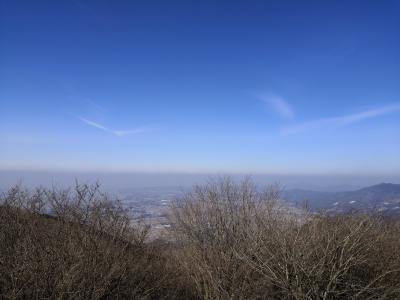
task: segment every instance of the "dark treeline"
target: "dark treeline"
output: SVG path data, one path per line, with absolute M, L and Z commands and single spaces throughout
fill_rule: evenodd
M 279 189 L 273 186 L 261 192 L 248 178 L 237 184 L 228 178 L 220 178 L 194 188 L 181 199 L 175 201 L 170 208 L 171 227 L 161 240 L 153 241 L 149 240 L 150 228 L 145 221 L 136 218 L 119 203 L 101 192 L 98 185 L 79 185 L 67 190 L 39 188 L 34 191 L 28 191 L 18 186 L 12 188 L 0 198 L 0 298 L 9 299 L 304 299 L 400 299 L 400 221 L 363 213 L 352 213 L 341 215 L 314 214 L 287 209 L 279 200 Z

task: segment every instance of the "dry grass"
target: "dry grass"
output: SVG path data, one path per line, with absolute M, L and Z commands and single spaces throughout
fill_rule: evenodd
M 281 207 L 278 187 L 270 187 L 260 193 L 248 177 L 238 184 L 227 178 L 221 178 L 196 187 L 171 207 L 172 226 L 168 238 L 171 242 L 148 242 L 149 227 L 143 222 L 137 220 L 120 204 L 99 191 L 99 186 L 78 185 L 72 190 L 37 189 L 33 194 L 16 186 L 1 198 L 0 213 L 0 299 L 107 299 L 111 298 L 132 299 L 400 299 L 400 221 L 360 213 L 332 216 L 322 214 L 312 215 L 305 212 L 301 215 Z

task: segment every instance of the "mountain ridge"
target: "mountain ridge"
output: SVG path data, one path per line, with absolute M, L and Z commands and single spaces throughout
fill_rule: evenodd
M 283 191 L 282 196 L 288 202 L 296 204 L 307 202 L 312 210 L 323 210 L 337 212 L 345 212 L 353 209 L 360 210 L 373 210 L 381 212 L 400 214 L 400 184 L 390 183 L 381 183 L 374 185 L 352 191 L 334 192 L 326 192 L 298 189 L 292 189 L 285 191 Z

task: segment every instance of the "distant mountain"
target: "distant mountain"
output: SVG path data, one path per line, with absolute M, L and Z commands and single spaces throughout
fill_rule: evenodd
M 306 201 L 312 210 L 325 210 L 335 212 L 345 212 L 352 209 L 361 210 L 374 210 L 385 213 L 392 214 L 400 214 L 400 184 L 384 183 L 378 184 L 353 191 L 341 192 L 325 192 L 295 189 L 284 191 L 282 194 L 283 199 L 291 203 L 300 204 Z

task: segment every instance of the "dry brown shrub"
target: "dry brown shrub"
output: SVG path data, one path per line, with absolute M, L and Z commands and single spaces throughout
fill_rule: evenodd
M 171 231 L 165 240 L 151 241 L 147 239 L 149 227 L 133 216 L 118 202 L 101 193 L 97 185 L 76 185 L 75 189 L 63 190 L 39 188 L 33 193 L 16 186 L 2 197 L 0 207 L 0 299 L 107 299 L 111 298 L 132 299 L 400 299 L 400 220 L 362 213 L 354 213 L 338 215 L 316 214 L 290 209 L 279 200 L 279 189 L 275 185 L 260 192 L 248 177 L 238 184 L 225 176 L 196 187 L 182 199 L 176 201 L 171 208 Z
M 72 190 L 61 190 L 40 188 L 31 193 L 17 186 L 2 197 L 0 209 L 0 298 L 15 299 L 19 298 L 94 299 L 123 298 L 138 299 L 150 299 L 171 298 L 184 293 L 174 284 L 174 273 L 166 274 L 165 269 L 168 264 L 166 253 L 145 242 L 149 227 L 141 222 L 134 221 L 133 217 L 120 203 L 113 201 L 106 195 L 101 193 L 98 185 L 78 185 Z
M 182 247 L 180 254 L 179 261 L 183 270 L 191 280 L 198 293 L 199 297 L 206 299 L 230 299 L 257 298 L 260 288 L 254 289 L 258 284 L 263 284 L 257 271 L 250 267 L 237 255 L 242 252 L 250 245 L 253 233 L 258 231 L 257 215 L 272 214 L 271 208 L 277 205 L 276 201 L 278 196 L 278 189 L 271 188 L 260 194 L 249 178 L 236 185 L 230 178 L 225 177 L 218 180 L 210 180 L 206 186 L 197 186 L 181 200 L 176 202 L 172 210 L 175 237 Z M 266 295 L 270 292 L 265 288 L 263 294 Z
M 220 178 L 205 185 L 197 187 L 180 202 L 176 202 L 173 211 L 174 229 L 177 240 L 182 244 L 179 260 L 184 271 L 191 280 L 200 298 L 208 299 L 400 299 L 400 234 L 398 221 L 390 221 L 380 217 L 360 213 L 332 216 L 321 214 L 315 215 L 305 212 L 301 214 L 280 206 L 279 193 L 277 187 L 271 187 L 265 192 L 259 192 L 249 178 L 237 184 L 228 178 Z

